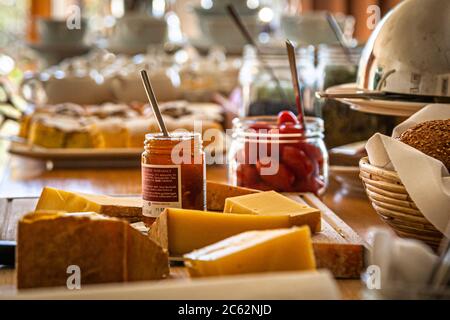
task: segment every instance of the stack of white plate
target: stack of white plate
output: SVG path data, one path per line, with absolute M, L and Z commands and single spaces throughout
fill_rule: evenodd
M 428 104 L 425 102 L 415 102 L 391 100 L 375 99 L 347 98 L 338 98 L 337 100 L 348 105 L 355 110 L 374 114 L 394 116 L 408 117 L 415 113 Z M 355 94 L 361 90 L 357 88 L 356 83 L 351 83 L 331 87 L 326 90 L 326 93 L 331 95 L 336 94 Z

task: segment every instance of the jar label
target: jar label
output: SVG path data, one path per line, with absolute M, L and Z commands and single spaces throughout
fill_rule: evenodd
M 181 181 L 181 165 L 156 165 L 142 164 L 142 183 L 143 205 L 143 215 L 152 218 L 156 218 L 163 212 L 165 208 L 182 208 Z

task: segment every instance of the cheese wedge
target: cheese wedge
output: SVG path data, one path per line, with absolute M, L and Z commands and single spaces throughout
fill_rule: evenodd
M 270 216 L 247 214 L 226 214 L 215 212 L 169 208 L 162 213 L 152 225 L 149 232 L 149 237 L 157 242 L 164 248 L 168 248 L 169 252 L 171 256 L 176 256 L 184 254 L 246 231 L 275 229 L 284 228 L 289 228 L 295 225 L 288 215 L 276 215 Z
M 25 216 L 19 221 L 18 230 L 17 259 L 17 283 L 19 288 L 29 288 L 59 286 L 65 286 L 72 271 L 68 267 L 73 266 L 79 268 L 79 277 L 81 286 L 87 284 L 161 279 L 169 274 L 167 251 L 130 226 L 125 220 L 108 217 L 91 212 L 77 213 L 65 213 L 53 211 L 39 211 Z
M 70 212 L 88 212 L 90 211 L 114 217 L 118 217 L 127 219 L 130 221 L 135 221 L 140 220 L 142 213 L 142 202 L 141 198 L 130 198 L 113 197 L 102 195 L 95 195 L 71 192 L 48 187 L 45 187 L 42 192 L 35 210 L 56 210 Z
M 279 216 L 288 215 L 292 225 L 308 225 L 313 233 L 321 231 L 321 215 L 319 210 L 297 202 L 274 191 L 269 191 L 229 198 L 226 198 L 224 212 L 227 213 L 233 213 L 250 214 L 264 216 Z
M 185 260 L 185 264 L 191 276 L 195 277 L 210 276 L 217 276 L 250 273 L 304 270 L 315 270 L 315 262 L 309 227 L 305 226 L 298 228 L 269 230 L 263 231 L 250 231 L 239 234 L 198 250 L 192 252 L 184 256 Z
M 239 196 L 261 192 L 261 191 L 253 189 L 246 188 L 234 186 L 226 184 L 209 181 L 207 181 L 207 210 L 212 211 L 223 211 L 225 206 L 225 202 L 226 198 Z

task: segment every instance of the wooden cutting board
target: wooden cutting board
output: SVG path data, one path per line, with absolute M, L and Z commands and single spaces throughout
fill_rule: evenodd
M 319 268 L 327 268 L 338 278 L 359 278 L 364 266 L 364 253 L 367 246 L 357 233 L 324 204 L 314 195 L 310 193 L 301 194 L 287 193 L 285 195 L 294 200 L 316 208 L 320 210 L 322 214 L 322 231 L 313 236 L 313 243 L 316 257 L 316 261 Z M 27 213 L 33 211 L 37 202 L 37 198 L 0 198 L 0 240 L 16 240 L 17 226 L 19 219 Z M 179 270 L 176 274 L 180 274 Z

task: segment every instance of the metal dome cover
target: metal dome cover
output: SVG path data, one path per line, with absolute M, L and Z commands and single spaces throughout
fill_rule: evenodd
M 359 66 L 357 85 L 359 89 L 381 91 L 404 94 L 443 97 L 450 97 L 450 0 L 404 0 L 381 20 L 370 37 L 363 51 Z

